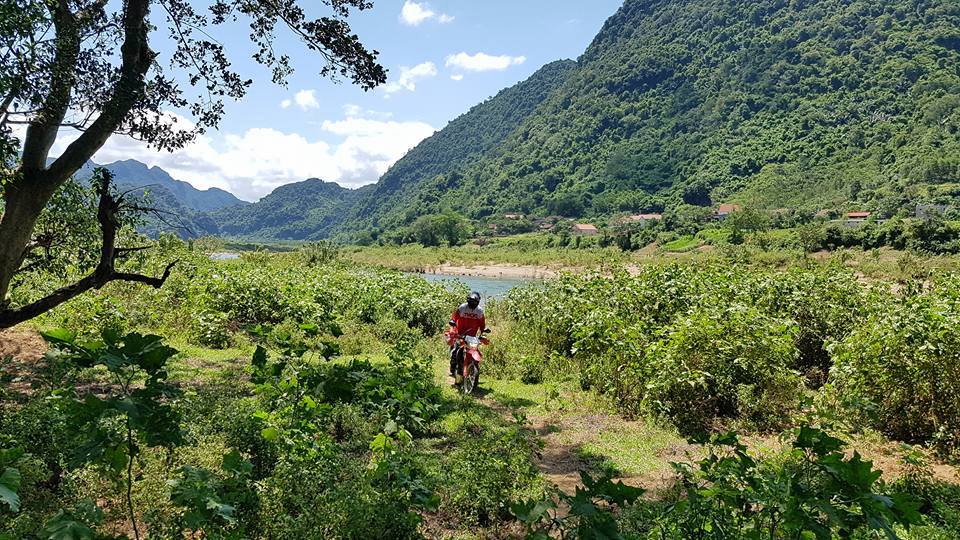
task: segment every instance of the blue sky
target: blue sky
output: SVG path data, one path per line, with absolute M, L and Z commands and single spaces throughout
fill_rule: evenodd
M 526 78 L 543 65 L 560 58 L 577 58 L 623 0 L 475 0 L 377 0 L 372 10 L 354 13 L 348 21 L 367 47 L 380 51 L 379 62 L 389 70 L 387 85 L 367 93 L 345 81 L 337 84 L 317 76 L 322 61 L 286 35 L 277 41 L 278 47 L 291 55 L 296 71 L 285 88 L 271 84 L 268 72 L 250 59 L 252 50 L 243 27 L 216 29 L 215 37 L 226 44 L 235 67 L 256 81 L 243 101 L 227 103 L 227 114 L 218 131 L 209 133 L 185 149 L 174 153 L 157 153 L 132 140 L 114 136 L 94 159 L 102 164 L 129 157 L 165 169 L 174 176 L 202 188 L 217 186 L 228 190 L 247 200 L 256 200 L 282 184 L 318 177 L 354 187 L 373 182 L 410 148 L 477 103 Z M 159 31 L 154 42 L 163 57 L 166 50 Z

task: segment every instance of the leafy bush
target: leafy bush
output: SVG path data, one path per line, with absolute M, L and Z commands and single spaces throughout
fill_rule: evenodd
M 622 539 L 618 525 L 612 513 L 612 508 L 629 506 L 645 493 L 643 489 L 627 486 L 620 482 L 613 482 L 609 476 L 594 478 L 582 471 L 580 474 L 583 487 L 578 486 L 573 496 L 560 492 L 554 497 L 539 501 L 534 500 L 517 502 L 511 505 L 511 513 L 526 526 L 526 539 L 531 540 L 540 540 L 552 537 L 551 533 L 559 533 L 560 538 L 599 538 Z M 561 513 L 560 504 L 569 511 Z
M 229 327 L 229 318 L 226 313 L 211 311 L 202 312 L 197 318 L 195 330 L 195 341 L 199 344 L 214 349 L 223 349 L 229 346 L 231 339 L 231 333 Z
M 930 292 L 906 292 L 902 299 L 887 302 L 833 349 L 836 364 L 831 375 L 833 391 L 848 402 L 855 398 L 862 402 L 856 409 L 869 424 L 891 437 L 904 441 L 930 443 L 949 453 L 960 451 L 960 379 L 955 371 L 960 359 L 960 338 L 956 331 L 960 322 L 960 307 L 955 301 L 943 299 L 950 292 L 941 290 Z
M 923 455 L 914 449 L 910 450 L 904 457 L 905 473 L 892 484 L 891 489 L 918 500 L 920 510 L 924 516 L 923 526 L 911 528 L 911 537 L 936 540 L 960 537 L 960 486 L 935 479 Z
M 443 459 L 443 480 L 440 486 L 443 501 L 441 509 L 454 513 L 468 523 L 484 525 L 510 517 L 509 502 L 541 495 L 535 491 L 539 481 L 539 471 L 530 459 L 533 449 L 532 442 L 520 426 L 509 426 L 502 429 L 469 436 Z
M 624 413 L 635 414 L 646 411 L 664 414 L 691 430 L 703 429 L 716 417 L 741 418 L 756 427 L 769 429 L 781 426 L 799 404 L 801 373 L 812 388 L 823 385 L 832 362 L 825 344 L 833 339 L 844 339 L 868 310 L 869 294 L 850 272 L 833 267 L 776 273 L 730 265 L 682 266 L 642 267 L 635 276 L 617 272 L 612 276 L 565 276 L 542 285 L 534 285 L 510 291 L 501 309 L 514 325 L 523 327 L 522 347 L 511 331 L 508 344 L 498 343 L 490 350 L 509 349 L 513 355 L 491 354 L 491 362 L 502 373 L 519 377 L 532 353 L 544 367 L 544 373 L 550 373 L 552 364 L 571 361 L 581 385 L 608 397 Z
M 643 404 L 646 409 L 669 418 L 682 430 L 688 432 L 708 431 L 717 418 L 740 418 L 762 429 L 780 427 L 797 407 L 802 390 L 801 378 L 791 368 L 797 355 L 792 340 L 796 329 L 788 322 L 771 319 L 752 308 L 734 305 L 723 311 L 706 312 L 678 319 L 666 339 L 649 349 L 644 360 L 646 387 Z
M 795 431 L 792 443 L 777 460 L 760 461 L 751 456 L 735 434 L 716 435 L 710 441 L 707 457 L 694 464 L 674 464 L 678 479 L 677 492 L 672 503 L 645 525 L 630 524 L 635 528 L 646 531 L 649 538 L 717 539 L 740 538 L 814 538 L 821 540 L 850 537 L 856 533 L 875 531 L 896 539 L 895 525 L 911 526 L 921 521 L 916 502 L 909 497 L 890 489 L 880 480 L 880 474 L 856 452 L 848 457 L 843 451 L 843 442 L 818 429 L 803 426 Z

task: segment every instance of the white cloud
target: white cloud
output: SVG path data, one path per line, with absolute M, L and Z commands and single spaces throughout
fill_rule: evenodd
M 385 120 L 392 118 L 394 115 L 390 112 L 378 111 L 371 109 L 364 109 L 358 105 L 354 104 L 347 104 L 343 106 L 344 116 L 348 118 L 371 118 Z
M 499 71 L 504 70 L 511 66 L 523 64 L 526 60 L 526 56 L 513 56 L 505 55 L 495 56 L 480 52 L 472 55 L 465 52 L 461 52 L 455 55 L 451 55 L 446 58 L 446 66 L 469 71 Z
M 280 104 L 281 108 L 286 109 L 288 108 L 292 105 L 292 101 L 289 99 L 283 99 Z
M 402 6 L 399 18 L 402 23 L 409 26 L 418 26 L 428 20 L 435 19 L 442 24 L 452 23 L 455 17 L 445 14 L 434 12 L 426 2 L 415 2 L 411 0 L 406 0 Z
M 286 133 L 270 127 L 251 128 L 243 132 L 200 136 L 183 149 L 173 152 L 160 152 L 126 136 L 114 135 L 93 158 L 95 162 L 105 164 L 120 160 L 135 159 L 151 166 L 161 167 L 177 179 L 187 181 L 200 189 L 215 187 L 228 190 L 244 200 L 257 200 L 282 185 L 314 177 L 337 182 L 347 187 L 357 187 L 374 182 L 395 162 L 422 140 L 435 132 L 434 128 L 425 122 L 384 120 L 387 114 L 348 105 L 343 119 L 323 121 L 322 128 L 332 141 L 310 139 L 298 133 Z M 50 156 L 57 156 L 78 136 L 78 132 L 64 128 Z M 163 116 L 184 129 L 191 129 L 194 125 L 188 119 L 166 112 Z
M 455 81 L 462 81 L 464 77 L 464 75 L 460 74 L 453 74 L 455 75 L 451 75 L 450 78 Z
M 297 92 L 294 97 L 295 102 L 302 110 L 315 109 L 320 107 L 315 95 L 315 90 L 311 89 L 306 89 Z
M 404 66 L 400 66 L 400 76 L 395 80 L 388 83 L 382 87 L 388 95 L 405 89 L 412 92 L 416 90 L 417 80 L 436 76 L 438 72 L 435 63 L 427 61 L 411 68 Z

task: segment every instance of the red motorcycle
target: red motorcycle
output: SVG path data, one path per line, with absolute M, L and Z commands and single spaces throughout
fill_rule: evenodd
M 453 342 L 453 348 L 451 352 L 451 374 L 455 376 L 456 384 L 460 384 L 463 394 L 472 394 L 479 382 L 480 365 L 482 361 L 482 354 L 480 350 L 480 345 L 487 345 L 490 341 L 483 335 L 490 332 L 490 328 L 486 328 L 477 336 L 461 335 L 449 336 Z

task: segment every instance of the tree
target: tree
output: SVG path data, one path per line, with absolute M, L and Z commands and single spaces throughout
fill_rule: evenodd
M 38 246 L 34 232 L 38 217 L 58 189 L 116 132 L 131 135 L 158 149 L 172 150 L 183 146 L 200 133 L 217 126 L 224 112 L 223 99 L 241 99 L 250 83 L 232 69 L 224 45 L 213 38 L 207 30 L 243 19 L 250 25 L 250 38 L 257 50 L 253 59 L 271 70 L 273 82 L 282 84 L 292 72 L 289 56 L 273 48 L 279 30 L 287 30 L 326 61 L 319 75 L 347 79 L 367 90 L 386 81 L 386 71 L 376 62 L 377 52 L 367 50 L 345 21 L 351 11 L 372 8 L 370 0 L 320 0 L 330 14 L 312 20 L 295 0 L 209 0 L 204 13 L 198 3 L 185 0 L 127 0 L 121 4 L 102 0 L 11 0 L 0 6 L 0 190 L 4 208 L 0 223 L 0 328 L 12 326 L 87 291 L 114 280 L 129 280 L 161 286 L 165 277 L 152 278 L 113 271 L 114 244 L 116 223 L 111 222 L 123 203 L 110 195 L 108 177 L 102 186 L 98 217 L 102 231 L 101 262 L 89 277 L 62 288 L 31 306 L 11 307 L 9 296 L 12 281 Z M 162 10 L 173 51 L 166 70 L 150 45 L 151 31 L 158 30 L 150 16 L 153 7 Z M 48 157 L 62 127 L 76 128 L 80 133 L 55 160 Z M 183 123 L 170 110 L 189 111 L 196 123 L 181 130 Z M 26 125 L 19 157 L 12 127 Z M 186 94 L 181 82 L 185 81 L 195 94 Z
M 754 209 L 747 208 L 740 211 L 730 213 L 726 219 L 724 224 L 727 229 L 731 231 L 731 242 L 735 244 L 742 243 L 745 234 L 769 229 L 769 218 L 761 212 Z
M 411 226 L 412 237 L 421 244 L 428 247 L 439 246 L 441 242 L 446 241 L 448 245 L 453 246 L 463 243 L 470 235 L 469 223 L 461 215 L 449 211 L 441 214 L 421 216 Z

